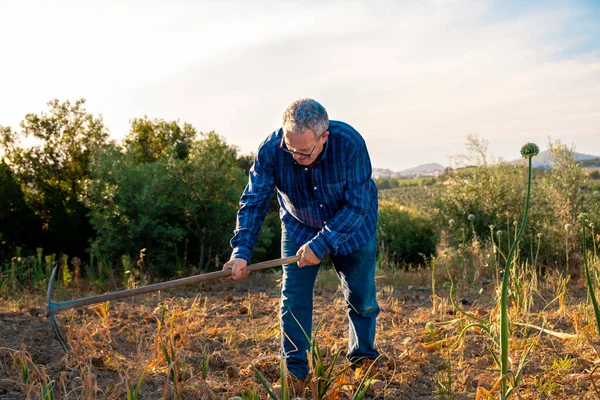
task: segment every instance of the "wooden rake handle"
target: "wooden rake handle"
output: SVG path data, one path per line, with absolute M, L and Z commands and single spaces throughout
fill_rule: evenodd
M 47 291 L 47 300 L 46 315 L 68 309 L 76 308 L 98 303 L 130 297 L 146 293 L 183 286 L 195 284 L 206 281 L 222 278 L 228 278 L 231 274 L 231 270 L 226 270 L 218 271 L 174 280 L 110 293 L 79 299 L 62 302 L 55 302 L 51 301 L 52 285 L 58 266 L 57 264 L 52 272 Z M 292 256 L 290 257 L 282 258 L 248 265 L 247 268 L 250 272 L 260 270 L 297 262 L 301 256 Z

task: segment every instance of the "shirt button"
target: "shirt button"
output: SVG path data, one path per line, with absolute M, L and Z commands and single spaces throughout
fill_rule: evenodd
M 314 188 L 315 192 L 317 189 L 316 185 Z
M 308 171 L 308 168 L 305 167 L 304 170 L 307 171 Z
M 320 204 L 321 209 L 323 206 L 323 204 Z
M 326 221 L 323 221 L 324 226 L 326 223 Z

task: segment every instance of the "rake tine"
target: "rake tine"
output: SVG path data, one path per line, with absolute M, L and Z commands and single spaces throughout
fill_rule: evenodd
M 51 273 L 47 289 L 46 304 L 47 302 L 46 312 L 46 316 L 49 317 L 53 314 L 53 308 L 52 306 L 54 302 L 52 300 L 53 285 L 55 276 L 58 268 L 58 263 L 56 263 Z
M 58 263 L 56 263 L 52 271 L 47 290 L 47 299 L 46 315 L 50 321 L 52 330 L 57 340 L 60 344 L 62 348 L 65 353 L 69 351 L 70 347 L 68 343 L 60 331 L 60 330 L 54 316 L 53 307 L 52 307 L 54 303 L 51 299 L 52 296 L 54 279 L 58 268 Z
M 54 316 L 54 312 L 51 312 L 48 317 L 51 323 L 51 327 L 56 339 L 60 344 L 64 352 L 66 353 L 71 350 L 71 349 L 68 343 L 64 337 L 61 333 Z
M 51 328 L 57 340 L 65 353 L 69 351 L 70 347 L 68 343 L 60 331 L 54 315 L 51 298 L 52 296 L 54 279 L 58 268 L 58 263 L 56 263 L 52 271 L 47 290 L 47 299 L 46 315 L 49 319 L 51 324 Z

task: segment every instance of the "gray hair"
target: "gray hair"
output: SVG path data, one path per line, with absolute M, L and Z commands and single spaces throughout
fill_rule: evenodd
M 320 136 L 328 129 L 329 123 L 328 115 L 324 107 L 319 103 L 313 99 L 305 98 L 293 102 L 285 111 L 283 115 L 282 125 L 284 132 L 303 133 L 307 129 L 312 130 L 316 136 Z

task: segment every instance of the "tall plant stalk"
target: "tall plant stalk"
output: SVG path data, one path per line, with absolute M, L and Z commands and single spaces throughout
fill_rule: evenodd
M 569 274 L 569 246 L 568 241 L 571 229 L 571 224 L 566 224 L 565 227 L 565 232 L 566 230 L 565 237 L 565 259 L 566 271 L 565 275 L 568 276 Z
M 592 279 L 589 267 L 586 246 L 586 224 L 590 223 L 589 222 L 587 213 L 583 213 L 578 216 L 578 219 L 582 227 L 583 243 L 583 257 L 587 284 L 590 297 L 594 310 L 597 326 L 599 337 L 600 335 L 600 311 L 597 300 L 595 295 L 594 284 L 592 283 Z
M 521 153 L 523 157 L 528 159 L 528 178 L 526 200 L 524 215 L 520 228 L 511 247 L 506 261 L 506 265 L 503 276 L 501 295 L 500 341 L 501 349 L 501 393 L 502 398 L 506 398 L 507 388 L 507 376 L 509 369 L 508 341 L 509 335 L 508 295 L 508 290 L 510 273 L 510 269 L 513 263 L 513 257 L 518 245 L 520 239 L 525 229 L 529 211 L 532 175 L 532 158 L 539 153 L 539 149 L 537 145 L 532 143 L 528 143 L 521 148 Z
M 593 223 L 590 223 L 591 233 L 592 233 L 591 238 L 592 236 L 593 252 L 593 263 L 595 263 L 597 258 L 597 248 L 595 240 L 595 236 L 594 225 Z
M 538 276 L 541 276 L 541 267 L 539 271 L 537 269 L 537 264 L 539 253 L 541 241 L 541 237 L 542 235 L 541 233 L 537 233 L 536 238 L 537 236 L 537 245 L 535 254 L 534 263 L 533 265 L 534 271 L 537 271 Z

